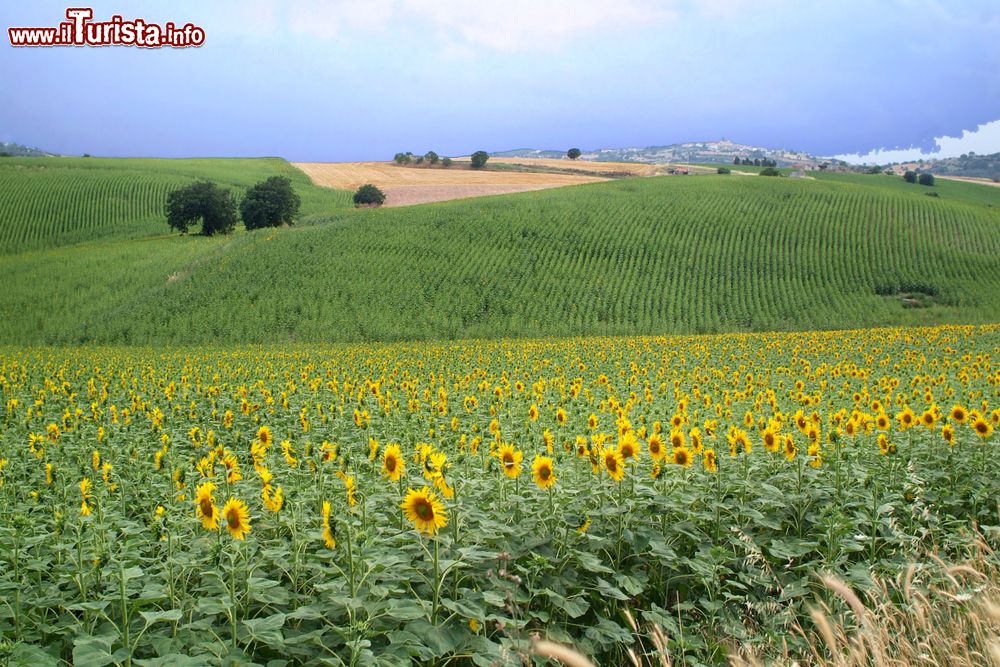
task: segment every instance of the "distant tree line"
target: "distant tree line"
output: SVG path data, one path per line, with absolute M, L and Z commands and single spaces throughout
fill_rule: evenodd
M 738 156 L 734 158 L 733 165 L 769 167 L 776 168 L 778 163 L 774 160 L 765 158 L 764 159 L 756 158 L 752 160 L 749 158 L 742 158 Z
M 453 160 L 449 157 L 441 158 L 435 151 L 429 151 L 421 156 L 414 155 L 412 152 L 397 152 L 394 157 L 394 162 L 400 165 L 421 165 L 426 163 L 433 166 L 439 164 L 446 168 L 452 166 Z M 477 169 L 483 168 L 489 158 L 489 154 L 485 151 L 480 150 L 473 153 L 470 158 L 470 163 L 472 168 Z
M 407 165 L 411 164 L 420 165 L 426 162 L 431 165 L 435 165 L 439 164 L 443 167 L 447 168 L 453 164 L 453 160 L 449 157 L 441 157 L 434 151 L 429 151 L 421 156 L 414 155 L 412 152 L 397 152 L 394 157 L 394 162 L 400 165 Z
M 926 186 L 932 186 L 936 183 L 933 174 L 926 172 L 921 172 L 919 173 L 912 170 L 906 170 L 902 176 L 903 180 L 909 183 L 917 183 Z
M 238 205 L 230 190 L 209 181 L 199 181 L 168 193 L 166 205 L 167 222 L 171 229 L 184 233 L 201 221 L 201 235 L 209 236 L 231 233 L 241 217 L 247 230 L 293 224 L 301 204 L 301 198 L 295 192 L 289 179 L 275 175 L 250 187 Z

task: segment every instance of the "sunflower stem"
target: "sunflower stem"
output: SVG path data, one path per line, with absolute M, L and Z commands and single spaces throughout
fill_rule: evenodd
M 433 593 L 433 600 L 431 616 L 431 623 L 433 626 L 436 622 L 439 604 L 440 590 L 442 584 L 439 567 L 439 548 L 438 539 L 432 537 L 434 545 L 433 556 L 434 577 L 435 585 Z
M 237 649 L 237 624 L 236 615 L 237 611 L 236 604 L 235 586 L 236 574 L 235 554 L 230 554 L 230 575 L 229 580 L 230 608 L 229 613 L 231 629 L 231 640 L 233 649 Z

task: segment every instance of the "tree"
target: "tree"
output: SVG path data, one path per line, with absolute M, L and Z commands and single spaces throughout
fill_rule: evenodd
M 292 225 L 301 205 L 301 200 L 292 187 L 291 181 L 287 177 L 274 176 L 256 184 L 248 190 L 240 205 L 240 213 L 247 230 L 269 227 L 277 227 L 283 224 Z
M 742 164 L 741 159 L 738 155 L 734 159 L 733 164 L 736 165 L 740 165 Z
M 447 168 L 451 166 L 453 162 L 451 158 L 449 157 L 444 157 L 441 161 L 441 163 L 443 167 Z
M 761 170 L 760 173 L 761 176 L 781 176 L 781 172 L 777 169 L 773 167 L 766 167 Z
M 724 167 L 718 167 L 717 169 L 717 173 L 725 175 L 726 174 L 730 174 L 731 172 L 730 168 Z
M 432 165 L 436 164 L 439 160 L 439 157 L 437 153 L 433 151 L 429 151 L 424 155 L 424 159 Z
M 909 183 L 915 183 L 917 176 L 915 172 L 911 170 L 907 170 L 903 175 L 904 180 Z
M 168 193 L 166 207 L 167 220 L 170 227 L 183 233 L 187 233 L 190 226 L 200 219 L 202 223 L 201 234 L 209 236 L 219 233 L 228 234 L 234 229 L 237 219 L 236 204 L 229 190 L 220 188 L 216 184 L 206 181 L 200 181 Z
M 919 175 L 918 180 L 918 184 L 926 186 L 933 186 L 935 181 L 933 174 L 925 172 Z
M 395 154 L 394 159 L 396 163 L 401 165 L 410 163 L 412 159 L 412 153 L 408 152 L 399 152 Z
M 489 156 L 487 152 L 480 150 L 475 152 L 471 156 L 471 164 L 472 168 L 477 169 L 483 168 L 489 158 Z
M 373 184 L 364 184 L 354 193 L 353 200 L 356 206 L 381 206 L 385 201 L 385 196 L 383 192 Z
M 572 160 L 579 158 L 581 154 L 581 150 L 578 148 L 572 148 L 567 151 L 567 157 Z

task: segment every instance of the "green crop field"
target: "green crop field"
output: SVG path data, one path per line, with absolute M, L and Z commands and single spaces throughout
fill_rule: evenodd
M 212 239 L 169 236 L 162 221 L 156 237 L 107 239 L 96 243 L 36 250 L 0 257 L 1 307 L 6 312 L 30 314 L 0 322 L 0 340 L 20 343 L 349 341 L 547 335 L 626 334 L 802 329 L 996 321 L 1000 314 L 1000 189 L 946 181 L 930 189 L 884 176 L 823 175 L 814 179 L 709 176 L 637 179 L 396 209 L 358 210 L 343 208 L 344 193 L 331 193 L 330 214 L 311 216 L 311 224 Z M 114 218 L 115 199 L 91 202 L 92 218 Z M 230 173 L 228 182 L 256 180 L 260 174 L 233 176 L 238 164 L 231 161 L 213 173 Z M 6 217 L 0 231 L 6 239 L 19 224 Z M 38 205 L 38 197 L 15 206 L 23 210 Z M 313 212 L 323 205 L 318 195 L 308 203 Z
M 286 176 L 292 180 L 303 201 L 302 213 L 308 215 L 349 205 L 348 193 L 316 187 L 299 171 L 280 159 L 122 159 L 61 158 L 6 158 L 0 161 L 0 192 L 4 193 L 4 205 L 0 210 L 0 253 L 75 243 L 110 237 L 130 238 L 166 232 L 164 208 L 167 192 L 199 179 L 207 179 L 233 189 L 238 197 L 249 185 L 275 175 Z

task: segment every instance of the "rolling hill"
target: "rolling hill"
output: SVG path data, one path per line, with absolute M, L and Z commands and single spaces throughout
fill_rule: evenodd
M 207 239 L 162 234 L 135 238 L 125 222 L 99 222 L 115 215 L 100 187 L 77 190 L 91 195 L 75 205 L 93 216 L 95 230 L 118 230 L 87 243 L 10 253 L 0 258 L 1 306 L 0 341 L 14 343 L 142 343 L 345 341 L 516 336 L 784 330 L 1000 320 L 1000 189 L 958 182 L 941 182 L 931 190 L 885 176 L 821 175 L 814 179 L 706 175 L 628 179 L 543 191 L 391 209 L 343 209 L 344 193 L 332 192 L 327 216 L 314 215 L 308 225 Z M 244 183 L 255 180 L 236 163 L 200 166 Z M 23 211 L 37 205 L 45 190 L 31 185 L 14 196 Z M 23 218 L 7 215 L 0 223 L 5 238 Z M 154 223 L 141 219 L 135 224 L 152 231 Z M 309 206 L 321 208 L 322 190 Z
M 56 246 L 104 238 L 134 238 L 167 232 L 163 210 L 167 192 L 200 179 L 209 179 L 234 190 L 237 195 L 254 183 L 276 175 L 289 177 L 302 198 L 302 214 L 306 216 L 349 206 L 349 193 L 314 186 L 304 174 L 279 158 L 243 159 L 145 159 L 36 157 L 32 158 L 5 158 L 0 161 L 0 192 L 9 193 L 9 199 L 0 210 L 0 253 Z

